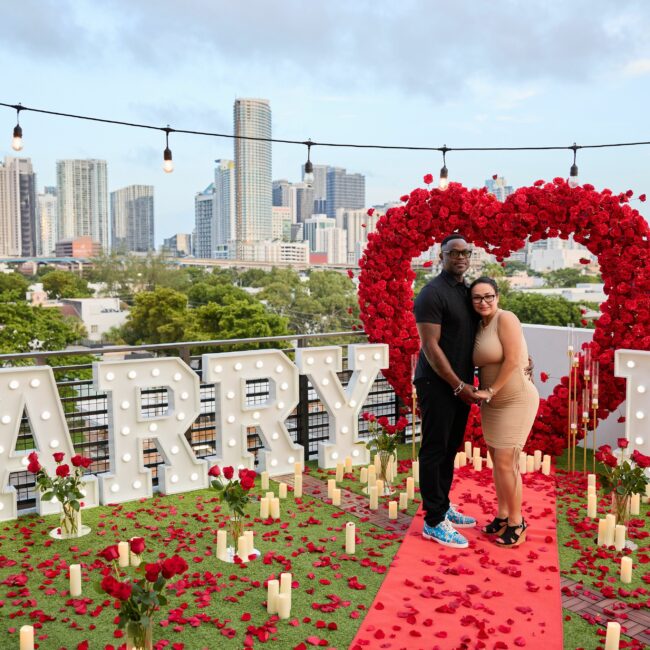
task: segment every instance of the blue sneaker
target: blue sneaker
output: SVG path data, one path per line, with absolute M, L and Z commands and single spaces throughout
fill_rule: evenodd
M 455 509 L 451 504 L 446 514 L 446 518 L 454 527 L 459 528 L 468 528 L 475 527 L 477 522 L 475 518 L 462 514 Z
M 444 546 L 455 548 L 467 548 L 469 545 L 467 539 L 455 530 L 447 518 L 435 526 L 430 526 L 425 523 L 423 529 L 422 535 L 424 539 L 435 541 Z

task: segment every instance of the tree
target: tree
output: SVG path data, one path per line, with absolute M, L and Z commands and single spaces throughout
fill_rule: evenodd
M 10 302 L 23 301 L 26 299 L 26 295 L 29 285 L 28 281 L 21 275 L 18 272 L 6 273 L 0 273 L 0 302 Z
M 86 281 L 75 273 L 70 271 L 54 270 L 42 277 L 43 287 L 50 299 L 73 298 L 79 298 L 90 297 L 93 295 Z
M 601 278 L 597 276 L 583 274 L 582 270 L 575 268 L 563 268 L 548 272 L 545 276 L 547 286 L 552 287 L 561 287 L 563 288 L 574 287 L 579 283 L 597 283 L 601 282 Z
M 571 323 L 579 323 L 582 317 L 579 306 L 559 296 L 550 296 L 521 292 L 512 292 L 508 295 L 500 298 L 500 307 L 514 312 L 522 323 L 562 326 L 566 326 Z
M 203 305 L 213 302 L 219 304 L 229 304 L 236 301 L 253 302 L 256 300 L 245 291 L 230 284 L 222 283 L 216 284 L 211 281 L 201 281 L 191 287 L 188 292 L 189 301 L 192 307 Z

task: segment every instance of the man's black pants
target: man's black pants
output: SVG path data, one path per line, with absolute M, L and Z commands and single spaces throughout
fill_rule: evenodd
M 420 487 L 425 513 L 425 520 L 428 525 L 434 526 L 443 521 L 450 504 L 449 495 L 453 478 L 455 455 L 463 439 L 469 413 L 470 407 L 454 395 L 450 386 L 441 380 L 433 379 L 420 379 L 415 382 L 421 412 L 422 430 L 422 441 L 419 453 L 420 469 Z

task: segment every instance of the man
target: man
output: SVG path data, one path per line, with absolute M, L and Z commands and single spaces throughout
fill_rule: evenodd
M 425 514 L 423 537 L 454 548 L 468 548 L 468 540 L 455 529 L 476 526 L 476 520 L 459 512 L 450 504 L 449 494 L 453 478 L 453 465 L 456 452 L 463 439 L 471 404 L 476 402 L 473 387 L 474 368 L 472 359 L 477 317 L 470 304 L 468 288 L 462 278 L 470 266 L 471 249 L 461 234 L 454 234 L 445 238 L 441 245 L 442 272 L 421 289 L 415 301 L 414 311 L 421 343 L 421 350 L 415 375 L 415 383 L 422 417 L 422 442 L 419 454 L 420 466 L 420 486 Z

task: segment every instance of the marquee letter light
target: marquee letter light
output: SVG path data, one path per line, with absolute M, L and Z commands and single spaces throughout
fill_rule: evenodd
M 348 368 L 353 371 L 347 387 L 343 387 L 337 375 L 342 369 L 342 349 L 337 346 L 302 348 L 296 349 L 296 363 L 301 373 L 307 375 L 313 387 L 329 414 L 329 441 L 319 443 L 318 452 L 318 462 L 320 468 L 332 468 L 346 456 L 352 457 L 354 464 L 368 464 L 370 455 L 363 442 L 358 440 L 358 415 L 380 370 L 388 367 L 389 347 L 385 344 L 360 344 L 348 346 Z
M 222 454 L 208 459 L 222 465 L 254 469 L 259 472 L 266 470 L 271 476 L 292 473 L 295 469 L 295 462 L 304 460 L 304 447 L 293 442 L 284 422 L 299 403 L 298 370 L 289 358 L 280 350 L 259 350 L 202 355 L 203 383 L 212 383 L 218 386 L 215 397 L 215 410 L 216 448 Z M 269 380 L 269 396 L 263 403 L 247 404 L 247 380 Z M 247 427 L 256 427 L 265 447 L 258 452 L 258 466 L 254 468 L 254 455 L 247 450 Z
M 17 501 L 15 488 L 9 484 L 10 473 L 25 471 L 30 450 L 17 452 L 15 448 L 17 443 L 22 415 L 26 412 L 39 460 L 50 476 L 54 475 L 57 466 L 53 458 L 54 451 L 66 453 L 65 463 L 69 464 L 69 460 L 75 453 L 52 370 L 48 365 L 38 367 L 8 368 L 0 369 L 0 520 L 16 519 L 17 515 Z M 84 507 L 97 506 L 97 478 L 92 475 L 86 475 Z M 37 492 L 37 509 L 40 514 L 50 514 L 61 510 L 57 502 L 41 501 Z
M 174 494 L 208 487 L 207 461 L 197 459 L 184 434 L 200 413 L 200 388 L 198 375 L 179 358 L 152 359 L 93 363 L 93 375 L 96 388 L 107 393 L 111 471 L 99 475 L 102 503 L 117 503 L 153 496 L 151 470 L 144 466 L 143 445 L 144 439 L 153 439 L 164 463 L 158 466 L 159 490 L 166 494 Z M 147 396 L 142 392 L 155 387 L 166 387 L 169 403 L 164 414 L 146 418 Z
M 615 352 L 615 376 L 627 378 L 626 393 L 626 419 L 625 424 L 626 436 L 629 441 L 629 453 L 636 449 L 645 455 L 650 455 L 650 352 L 646 351 L 620 349 Z

